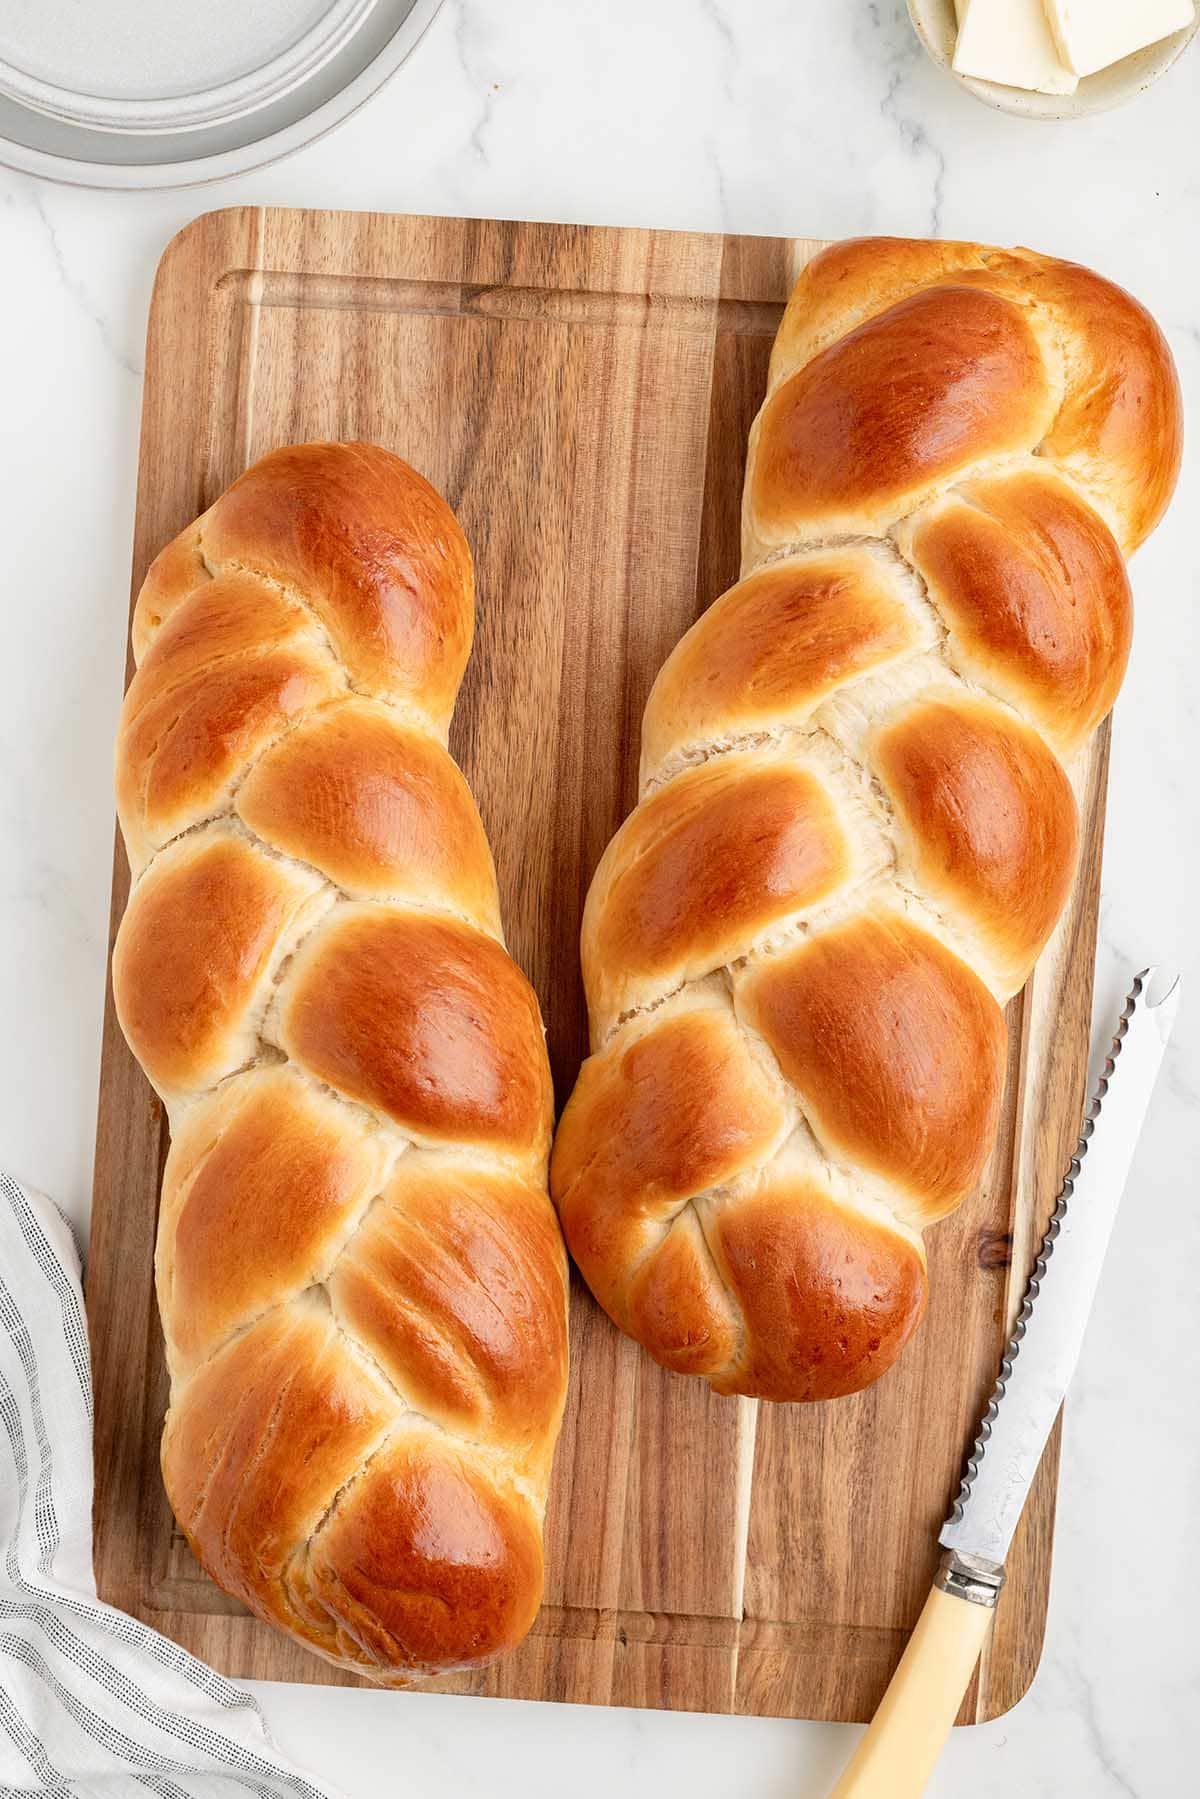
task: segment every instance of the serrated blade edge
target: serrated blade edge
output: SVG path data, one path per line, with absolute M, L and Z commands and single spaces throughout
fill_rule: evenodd
M 1002 1478 L 992 1478 L 987 1515 L 974 1520 L 974 1532 L 965 1521 L 1029 1329 L 1048 1269 L 1076 1196 L 1110 1088 L 1154 971 L 1146 968 L 1134 980 L 1121 1011 L 1109 1051 L 1082 1124 L 1081 1131 L 1023 1297 L 1014 1328 L 1001 1359 L 999 1375 L 981 1419 L 957 1494 L 939 1538 L 946 1546 L 984 1555 L 1001 1564 L 1072 1368 L 1090 1306 L 1124 1178 L 1159 1063 L 1170 1019 L 1162 1019 L 1143 1052 L 1139 1022 L 1139 1049 L 1134 1058 L 1142 1067 L 1121 1121 L 1121 1142 L 1109 1145 L 1113 1166 L 1089 1171 L 1092 1184 L 1105 1186 L 1103 1210 L 1085 1222 L 1097 1240 L 1086 1245 L 1087 1255 L 1077 1254 L 1076 1279 L 1089 1290 L 1062 1294 L 1061 1305 L 1074 1308 L 1063 1344 L 1042 1341 L 1036 1348 L 1050 1360 L 1042 1390 L 1028 1369 L 1024 1402 L 1031 1414 L 1025 1432 L 1013 1428 Z M 1177 984 L 1157 1009 L 1173 1016 Z M 1043 1327 L 1043 1338 L 1054 1336 L 1047 1325 Z

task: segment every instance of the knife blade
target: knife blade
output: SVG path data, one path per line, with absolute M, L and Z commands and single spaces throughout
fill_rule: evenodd
M 1178 978 L 1156 1002 L 1148 997 L 1155 970 L 1147 968 L 1133 981 L 1038 1256 L 954 1505 L 939 1538 L 946 1551 L 924 1608 L 879 1708 L 829 1799 L 919 1799 L 951 1727 L 981 1651 L 1005 1577 L 1004 1562 L 1046 1442 L 1076 1367 L 1116 1214 L 1180 999 Z
M 956 1500 L 938 1539 L 944 1547 L 1002 1568 L 1046 1443 L 1076 1368 L 1120 1200 L 1179 1003 L 1178 978 L 1155 1004 L 1147 996 L 1156 971 L 1148 967 L 1133 981 L 1046 1233 Z M 1043 1305 L 1037 1302 L 1053 1267 L 1052 1298 Z

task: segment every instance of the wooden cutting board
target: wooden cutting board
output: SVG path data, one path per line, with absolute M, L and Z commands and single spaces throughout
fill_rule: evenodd
M 373 438 L 411 460 L 449 496 L 473 545 L 479 574 L 478 637 L 451 734 L 495 847 L 510 946 L 541 995 L 560 1102 L 570 1090 L 586 1040 L 576 943 L 584 891 L 603 846 L 635 798 L 640 713 L 656 668 L 682 631 L 737 575 L 739 501 L 747 430 L 762 396 L 770 344 L 788 288 L 814 242 L 246 208 L 204 215 L 171 243 L 159 271 L 150 314 L 133 574 L 135 593 L 151 556 L 259 454 L 280 443 L 320 437 Z M 981 1192 L 929 1235 L 932 1301 L 920 1333 L 895 1370 L 862 1396 L 821 1407 L 756 1407 L 665 1372 L 614 1329 L 578 1284 L 573 1293 L 571 1390 L 549 1511 L 546 1602 L 530 1639 L 498 1668 L 438 1682 L 445 1691 L 847 1720 L 870 1716 L 929 1587 L 936 1540 L 1079 1121 L 1086 1064 L 1108 732 L 1079 772 L 1085 852 L 1073 902 L 1031 985 L 1010 1007 L 1011 1056 L 1004 1128 Z M 159 1481 L 158 1443 L 167 1387 L 151 1281 L 157 1192 L 166 1139 L 162 1111 L 122 1041 L 108 995 L 88 1294 L 96 1387 L 96 1568 L 100 1592 L 232 1675 L 327 1682 L 348 1680 L 245 1614 L 200 1573 L 174 1525 Z M 1046 1609 L 1058 1447 L 1053 1439 L 1018 1534 L 994 1640 L 964 1706 L 964 1720 L 1001 1714 L 1025 1692 L 1038 1662 Z M 127 868 L 118 846 L 113 885 L 113 930 L 126 900 Z

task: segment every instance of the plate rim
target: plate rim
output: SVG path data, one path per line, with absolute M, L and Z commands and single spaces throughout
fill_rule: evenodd
M 233 148 L 182 160 L 140 164 L 121 164 L 68 156 L 23 145 L 0 133 L 0 168 L 78 189 L 118 192 L 159 191 L 200 187 L 272 166 L 325 137 L 359 111 L 403 65 L 441 9 L 444 0 L 414 0 L 410 10 L 371 60 L 338 91 L 290 123 Z
M 297 37 L 274 50 L 240 74 L 173 96 L 147 94 L 135 99 L 67 85 L 34 74 L 8 57 L 0 58 L 0 93 L 19 106 L 72 126 L 124 135 L 198 130 L 228 124 L 293 91 L 336 54 L 367 21 L 378 0 L 325 0 L 324 13 Z

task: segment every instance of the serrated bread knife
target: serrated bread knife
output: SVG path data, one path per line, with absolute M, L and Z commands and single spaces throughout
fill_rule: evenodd
M 1076 1366 L 1120 1200 L 1178 1006 L 1178 979 L 1156 1004 L 1148 1000 L 1153 968 L 1135 978 L 1045 1237 L 955 1504 L 938 1538 L 945 1550 L 932 1590 L 877 1712 L 830 1799 L 919 1799 L 953 1724 L 980 1652 L 1005 1578 L 1005 1560 L 1044 1448 Z

